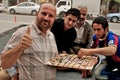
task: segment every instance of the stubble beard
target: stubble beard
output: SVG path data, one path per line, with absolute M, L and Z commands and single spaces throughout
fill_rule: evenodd
M 107 34 L 103 34 L 100 38 L 101 39 L 105 39 L 106 35 Z
M 37 26 L 38 26 L 40 30 L 40 28 L 43 29 L 48 29 L 50 25 L 48 21 L 47 23 L 43 21 L 39 21 Z

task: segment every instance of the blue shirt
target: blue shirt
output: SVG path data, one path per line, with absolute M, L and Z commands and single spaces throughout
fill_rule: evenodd
M 106 37 L 107 38 L 103 40 L 99 40 L 96 36 L 95 34 L 93 37 L 93 39 L 94 43 L 92 47 L 94 48 L 97 47 L 104 47 L 112 45 L 116 45 L 117 46 L 117 50 L 115 55 L 111 56 L 106 56 L 108 60 L 112 60 L 116 62 L 120 62 L 120 39 L 117 35 L 110 31 L 109 31 Z

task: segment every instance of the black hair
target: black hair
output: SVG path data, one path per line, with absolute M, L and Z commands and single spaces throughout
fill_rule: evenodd
M 79 10 L 75 8 L 70 8 L 72 9 L 67 10 L 67 12 L 65 13 L 67 17 L 69 14 L 73 14 L 72 15 L 77 17 L 79 20 L 80 16 L 80 11 Z
M 108 26 L 109 28 L 109 26 L 108 22 L 106 18 L 102 16 L 98 16 L 100 17 L 95 18 L 92 23 L 92 27 L 94 23 L 101 24 L 104 29 L 106 29 Z

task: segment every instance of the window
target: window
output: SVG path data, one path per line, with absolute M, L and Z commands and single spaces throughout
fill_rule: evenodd
M 23 4 L 19 4 L 18 6 L 26 6 L 28 4 L 25 3 L 21 3 Z
M 62 1 L 56 6 L 59 7 L 62 5 L 66 5 L 66 1 Z

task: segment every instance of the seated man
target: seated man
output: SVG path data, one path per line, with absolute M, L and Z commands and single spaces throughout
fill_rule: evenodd
M 98 54 L 106 56 L 107 57 L 103 60 L 102 61 L 94 71 L 94 75 L 97 80 L 120 80 L 120 38 L 115 34 L 113 32 L 109 31 L 109 26 L 107 20 L 103 17 L 98 17 L 93 21 L 92 25 L 95 35 L 93 37 L 93 42 L 94 42 L 92 47 L 95 49 L 87 49 L 81 48 L 78 54 L 79 57 L 81 57 L 85 55 L 93 55 Z

